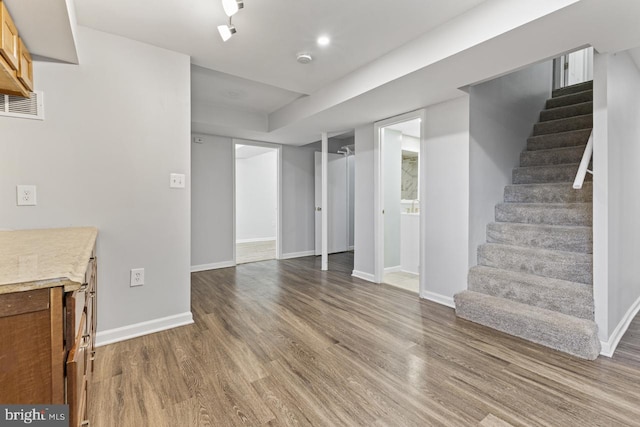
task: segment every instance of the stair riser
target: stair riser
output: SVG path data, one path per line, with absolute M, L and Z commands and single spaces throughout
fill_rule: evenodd
M 592 114 L 593 110 L 593 102 L 588 102 L 586 103 L 578 104 L 547 110 L 543 110 L 540 114 L 540 122 L 544 122 L 548 121 L 561 119 L 585 115 Z
M 592 290 L 591 286 L 576 283 L 556 280 L 536 281 L 525 281 L 507 274 L 503 274 L 501 270 L 495 270 L 497 274 L 488 274 L 482 268 L 470 270 L 468 278 L 468 290 L 510 300 L 584 319 L 593 320 L 594 316 L 594 308 Z
M 498 204 L 495 208 L 495 216 L 496 222 L 508 222 L 530 224 L 592 226 L 592 208 L 590 204 L 570 205 L 558 207 L 557 205 L 551 205 L 547 207 L 505 204 Z
M 588 360 L 593 360 L 597 358 L 601 348 L 596 324 L 591 321 L 575 318 L 561 314 L 534 308 L 534 310 L 520 310 L 523 304 L 518 304 L 515 308 L 496 303 L 496 298 L 468 291 L 464 291 L 454 296 L 457 316 L 482 325 Z
M 532 251 L 511 246 L 493 245 L 481 245 L 478 251 L 478 264 L 481 265 L 513 271 L 587 284 L 592 284 L 592 256 L 567 252 L 551 251 Z
M 590 90 L 559 97 L 549 99 L 546 101 L 545 108 L 549 109 L 571 105 L 587 102 L 593 102 L 593 92 L 594 91 Z
M 534 126 L 533 135 L 536 136 L 556 133 L 593 128 L 593 118 L 591 114 L 586 115 L 557 120 L 536 123 Z
M 549 150 L 527 151 L 523 151 L 520 156 L 520 167 L 541 166 L 548 165 L 571 164 L 580 163 L 586 146 L 578 146 L 574 147 Z
M 554 98 L 580 92 L 591 90 L 593 89 L 593 81 L 588 81 L 590 82 L 586 82 L 554 90 L 553 89 L 552 96 Z
M 534 136 L 527 139 L 527 150 L 531 151 L 569 147 L 578 146 L 583 146 L 587 144 L 591 130 L 592 129 L 587 129 L 583 130 L 575 131 L 564 133 Z
M 533 227 L 528 225 L 505 223 L 492 223 L 487 226 L 487 242 L 526 247 L 582 253 L 588 254 L 592 253 L 592 228 L 574 227 L 563 228 L 542 226 L 538 227 Z
M 575 180 L 579 165 L 577 164 L 570 164 L 568 165 L 560 165 L 518 168 L 514 169 L 512 175 L 512 180 L 513 184 L 525 184 L 548 183 L 571 182 Z M 592 175 L 590 174 L 585 175 L 585 181 L 592 181 Z

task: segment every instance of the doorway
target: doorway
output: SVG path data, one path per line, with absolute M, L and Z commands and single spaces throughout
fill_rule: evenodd
M 244 141 L 238 142 L 234 140 L 235 158 L 235 263 L 240 264 L 277 259 L 279 250 L 279 148 L 266 144 Z
M 421 229 L 421 186 L 420 181 L 423 152 L 422 145 L 423 124 L 422 112 L 417 112 L 376 123 L 376 143 L 375 147 L 376 161 L 376 215 L 376 282 L 384 283 L 416 293 L 420 293 L 420 255 L 422 250 Z

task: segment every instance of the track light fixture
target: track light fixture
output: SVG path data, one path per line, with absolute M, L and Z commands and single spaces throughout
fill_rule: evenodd
M 222 2 L 223 8 L 227 16 L 230 17 L 237 13 L 238 11 L 244 7 L 244 5 L 243 0 L 222 0 Z
M 232 25 L 232 16 L 236 14 L 240 9 L 244 8 L 244 4 L 243 0 L 222 0 L 222 5 L 225 13 L 229 18 L 229 23 L 225 25 L 219 25 L 217 29 L 224 43 L 227 41 L 237 32 L 235 26 Z
M 228 41 L 236 32 L 236 28 L 232 24 L 231 17 L 229 17 L 229 24 L 221 25 L 220 24 L 217 28 L 219 33 L 223 41 L 224 42 Z

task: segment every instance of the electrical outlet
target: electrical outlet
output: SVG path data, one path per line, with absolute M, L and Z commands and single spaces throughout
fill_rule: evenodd
M 185 188 L 185 175 L 183 174 L 171 173 L 170 176 L 170 188 Z
M 140 286 L 144 285 L 144 278 L 145 272 L 144 268 L 138 268 L 134 269 L 131 269 L 130 280 L 130 285 L 131 287 Z
M 37 205 L 36 192 L 36 185 L 17 185 L 17 206 L 33 206 Z

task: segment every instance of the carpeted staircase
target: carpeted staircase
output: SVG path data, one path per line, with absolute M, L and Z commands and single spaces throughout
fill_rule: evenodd
M 601 349 L 594 317 L 594 305 L 592 287 L 592 182 L 585 182 L 581 190 L 573 190 L 572 185 L 592 127 L 592 81 L 554 91 L 527 142 L 527 150 L 521 153 L 520 166 L 513 170 L 512 183 L 504 189 L 504 202 L 495 207 L 495 222 L 487 225 L 487 243 L 478 248 L 478 265 L 469 270 L 467 290 L 455 295 L 456 314 L 460 317 L 585 359 L 596 359 Z

